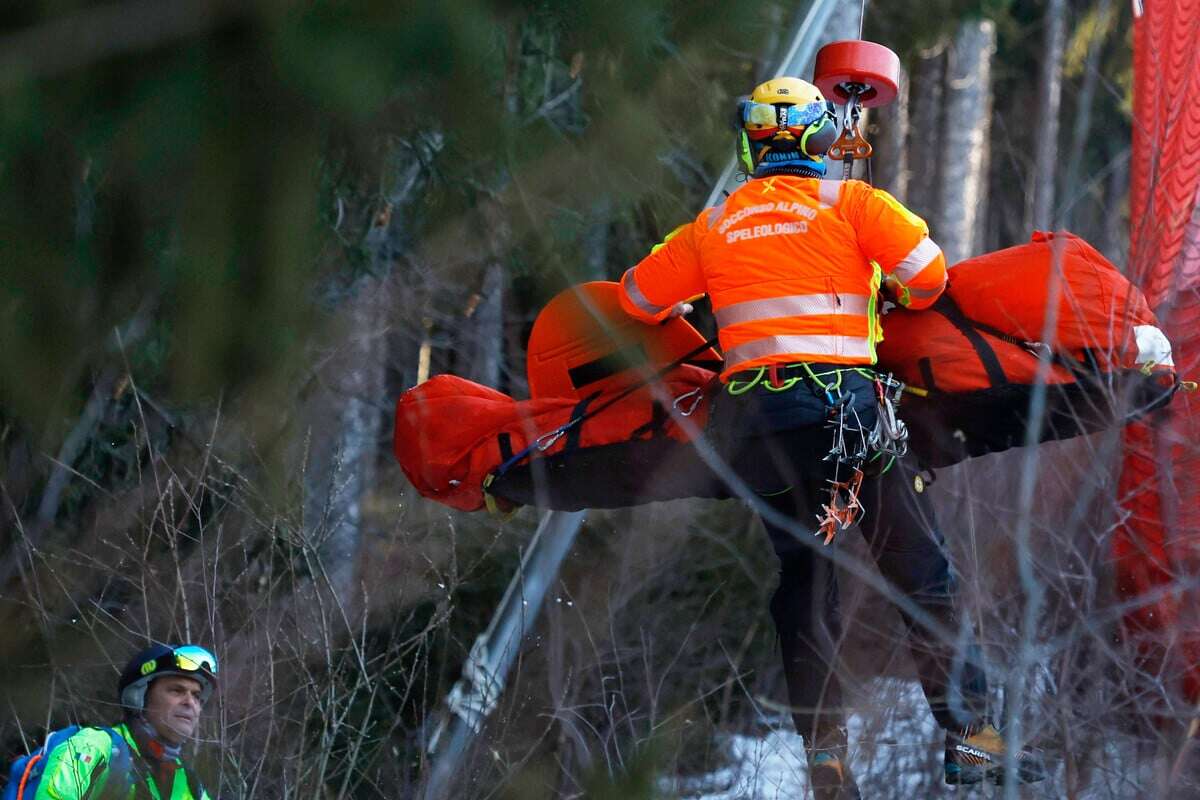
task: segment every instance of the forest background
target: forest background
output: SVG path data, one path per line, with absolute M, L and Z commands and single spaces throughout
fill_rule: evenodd
M 538 519 L 528 508 L 509 521 L 452 512 L 415 495 L 391 456 L 391 407 L 399 393 L 430 375 L 448 371 L 524 398 L 524 344 L 537 311 L 564 286 L 617 276 L 700 208 L 732 151 L 731 107 L 777 63 L 807 5 L 762 0 L 378 3 L 128 0 L 113 3 L 29 2 L 11 10 L 0 33 L 0 613 L 4 753 L 20 753 L 49 726 L 113 718 L 116 669 L 149 639 L 208 643 L 222 658 L 222 692 L 206 714 L 200 771 L 224 797 L 408 797 L 427 769 L 421 744 L 474 638 L 485 626 Z M 754 516 L 741 504 L 690 502 L 591 514 L 456 797 L 669 796 L 728 761 L 727 735 L 780 727 L 781 678 L 767 609 L 775 568 Z M 1070 228 L 1123 268 L 1127 254 L 1131 111 L 1131 5 L 1110 0 L 938 0 L 923 2 L 838 3 L 824 39 L 854 38 L 861 34 L 899 52 L 907 75 L 900 101 L 868 118 L 876 152 L 871 177 L 927 219 L 951 260 L 1027 241 L 1033 229 Z M 1033 680 L 1044 692 L 1027 723 L 1051 750 L 1072 755 L 1040 796 L 1142 796 L 1137 770 L 1109 774 L 1105 752 L 1139 703 L 1112 635 L 1105 543 L 1115 516 L 1115 437 L 1104 435 L 971 462 L 941 474 L 935 490 L 970 612 L 1004 687 L 1022 603 L 1013 531 L 1033 528 L 1043 641 L 1057 643 Z M 911 677 L 898 625 L 870 591 L 850 593 L 863 708 L 887 711 L 878 677 Z M 938 742 L 924 741 L 904 768 L 927 776 L 936 797 Z M 1034 505 L 1017 503 L 1017 478 L 1036 471 Z

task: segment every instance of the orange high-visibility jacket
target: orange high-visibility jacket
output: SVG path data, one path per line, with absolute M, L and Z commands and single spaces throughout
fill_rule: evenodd
M 914 310 L 930 306 L 946 286 L 946 264 L 940 248 L 929 238 L 927 225 L 887 193 L 860 181 L 839 181 L 783 175 L 752 180 L 681 228 L 621 278 L 621 303 L 626 312 L 649 323 L 663 320 L 677 302 L 705 293 L 710 297 L 726 362 L 723 379 L 740 370 L 763 365 L 797 362 L 874 364 L 876 343 L 881 339 L 876 300 L 882 273 L 898 303 Z

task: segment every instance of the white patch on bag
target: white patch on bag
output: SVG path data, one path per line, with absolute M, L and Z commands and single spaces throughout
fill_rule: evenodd
M 1163 332 L 1157 327 L 1149 325 L 1134 326 L 1134 332 L 1138 351 L 1136 361 L 1139 365 L 1151 363 L 1157 366 L 1173 367 L 1172 349 L 1169 341 Z

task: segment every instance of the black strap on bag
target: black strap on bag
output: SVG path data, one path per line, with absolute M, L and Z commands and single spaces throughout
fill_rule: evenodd
M 968 318 L 950 296 L 943 294 L 931 308 L 945 317 L 967 338 L 978 355 L 993 388 L 1010 383 L 994 350 L 981 334 L 985 334 L 1018 347 L 1036 360 L 1047 356 L 1051 363 L 1067 370 L 1080 382 L 1097 386 L 1101 384 L 1103 371 L 1094 350 L 1086 350 L 1083 360 L 1041 342 L 1021 338 L 984 323 Z
M 666 423 L 670 418 L 670 412 L 656 398 L 652 403 L 652 413 L 649 421 L 636 429 L 630 434 L 630 440 L 645 438 L 649 439 L 662 434 L 665 428 Z
M 1000 361 L 993 348 L 980 333 L 981 328 L 978 324 L 966 317 L 955 301 L 944 292 L 931 308 L 952 323 L 969 342 L 977 354 L 993 388 L 1003 386 L 1009 383 Z M 993 331 L 987 331 L 990 335 Z
M 968 318 L 948 295 L 944 294 L 931 308 L 947 318 L 969 340 L 979 356 L 994 388 L 1008 383 L 995 352 L 981 334 L 985 334 L 1018 347 L 1035 359 L 1048 358 L 1051 363 L 1070 372 L 1077 383 L 1087 389 L 1105 392 L 1108 397 L 1113 393 L 1112 376 L 1102 367 L 1096 349 L 1084 349 L 1082 359 L 1042 342 L 1023 339 L 989 325 Z M 1175 374 L 1171 385 L 1152 395 L 1128 416 L 1135 420 L 1140 415 L 1164 406 L 1184 384 Z M 931 368 L 927 376 L 925 363 L 919 363 L 922 374 L 929 382 L 929 388 L 933 390 Z M 1004 379 L 997 383 L 997 377 Z
M 587 410 L 589 406 L 594 400 L 600 396 L 601 392 L 594 392 L 581 400 L 572 410 L 572 419 L 579 418 L 582 423 L 582 420 L 587 417 Z M 580 444 L 582 431 L 582 424 L 575 424 L 567 433 L 566 440 L 564 447 L 564 452 L 569 452 L 578 448 Z

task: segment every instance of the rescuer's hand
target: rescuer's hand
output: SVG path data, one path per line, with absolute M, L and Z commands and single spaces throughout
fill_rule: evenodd
M 691 303 L 685 301 L 674 304 L 666 319 L 671 319 L 676 317 L 680 317 L 690 313 L 694 310 Z
M 900 301 L 900 297 L 902 290 L 901 284 L 892 276 L 885 276 L 880 291 L 880 298 L 882 301 L 879 306 L 881 316 L 885 315 L 891 310 L 903 305 Z

